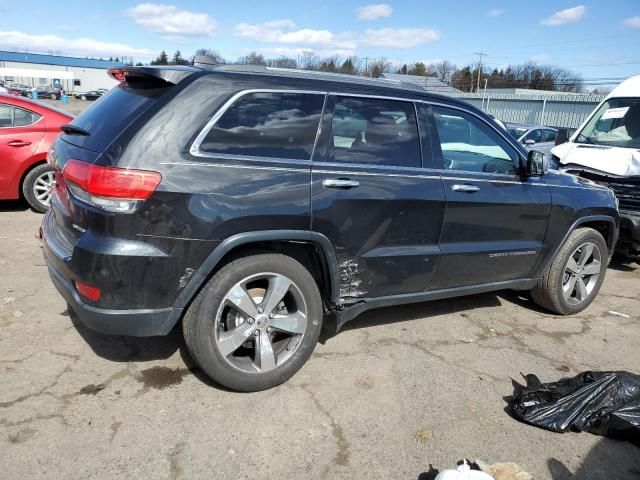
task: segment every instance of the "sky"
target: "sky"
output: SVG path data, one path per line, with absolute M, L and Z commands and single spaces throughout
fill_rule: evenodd
M 0 0 L 0 50 L 96 57 L 126 56 L 146 63 L 164 49 L 170 54 L 178 49 L 187 57 L 200 47 L 218 50 L 225 59 L 233 60 L 254 50 L 270 57 L 298 55 L 307 50 L 320 56 L 337 55 L 344 57 L 355 54 L 370 58 L 384 57 L 399 64 L 421 61 L 428 63 L 447 60 L 460 66 L 478 62 L 478 52 L 486 53 L 482 60 L 487 69 L 532 61 L 560 66 L 581 73 L 588 85 L 594 82 L 601 84 L 640 73 L 640 0 L 612 0 L 592 2 L 557 0 L 512 1 L 452 0 L 385 0 L 379 1 L 325 0 L 310 2 L 302 0 L 259 1 L 235 0 L 143 2 L 116 0 L 97 2 L 66 0 L 54 8 L 49 0 L 30 0 L 23 4 L 12 0 Z

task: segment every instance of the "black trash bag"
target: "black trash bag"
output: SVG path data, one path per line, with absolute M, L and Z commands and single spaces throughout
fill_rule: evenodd
M 514 395 L 506 398 L 509 412 L 516 418 L 527 423 L 556 432 L 577 431 L 586 431 L 596 434 L 630 441 L 640 447 L 640 376 L 625 372 L 592 372 L 588 371 L 571 378 L 549 383 L 542 383 L 534 374 L 525 375 L 526 387 L 514 381 Z

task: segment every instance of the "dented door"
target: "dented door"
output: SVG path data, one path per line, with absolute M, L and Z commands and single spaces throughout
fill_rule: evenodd
M 417 139 L 417 120 L 412 102 L 369 103 L 360 98 L 334 96 L 330 99 L 312 169 L 312 229 L 328 237 L 334 246 L 339 264 L 341 298 L 369 298 L 425 291 L 429 289 L 438 258 L 438 242 L 443 218 L 445 197 L 441 178 L 422 168 L 422 149 L 429 148 Z M 387 145 L 397 137 L 397 147 L 376 150 L 378 145 Z M 382 152 L 388 157 L 380 158 Z

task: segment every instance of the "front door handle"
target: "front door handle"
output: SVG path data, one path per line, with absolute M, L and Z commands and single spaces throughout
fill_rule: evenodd
M 31 142 L 27 141 L 19 140 L 12 140 L 7 143 L 8 146 L 15 147 L 21 147 L 31 145 Z
M 335 188 L 346 189 L 355 188 L 359 186 L 359 182 L 354 180 L 337 178 L 339 179 L 326 179 L 322 181 L 322 185 L 327 188 Z
M 451 186 L 452 190 L 458 192 L 473 193 L 479 191 L 480 189 L 478 186 L 466 184 L 455 184 Z

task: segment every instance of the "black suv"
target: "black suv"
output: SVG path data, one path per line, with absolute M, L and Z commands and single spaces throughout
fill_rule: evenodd
M 618 230 L 618 213 L 614 193 L 589 181 L 545 169 L 541 153 L 527 153 L 510 135 L 482 112 L 464 102 L 391 81 L 259 67 L 197 66 L 189 67 L 134 67 L 110 72 L 121 84 L 64 128 L 48 157 L 58 176 L 54 195 L 41 227 L 46 262 L 55 285 L 85 326 L 109 334 L 141 336 L 165 335 L 181 320 L 187 346 L 199 367 L 222 386 L 247 391 L 269 388 L 290 378 L 309 359 L 324 324 L 334 331 L 366 309 L 504 289 L 531 290 L 535 302 L 561 315 L 583 310 L 598 292 Z

